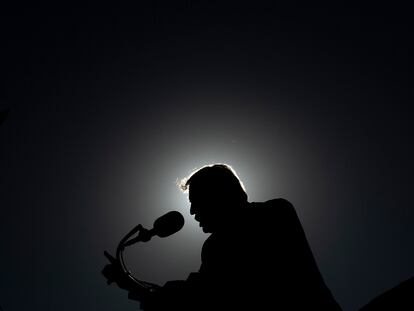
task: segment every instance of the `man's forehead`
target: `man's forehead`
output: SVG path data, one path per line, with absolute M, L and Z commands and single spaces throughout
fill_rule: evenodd
M 194 197 L 202 197 L 204 196 L 212 193 L 214 188 L 208 185 L 190 185 L 189 190 L 189 196 L 193 198 Z
M 203 200 L 210 199 L 215 197 L 220 196 L 220 190 L 213 186 L 205 186 L 205 185 L 202 187 L 198 187 L 190 186 L 189 189 L 189 198 L 190 202 L 194 201 L 195 200 Z

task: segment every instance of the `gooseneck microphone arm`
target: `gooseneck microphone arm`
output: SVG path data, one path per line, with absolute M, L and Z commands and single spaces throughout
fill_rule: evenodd
M 123 252 L 126 247 L 138 242 L 146 242 L 150 240 L 154 236 L 153 229 L 149 230 L 145 228 L 140 224 L 135 227 L 127 234 L 125 236 L 119 243 L 116 252 L 116 258 L 120 265 L 123 271 L 128 278 L 142 288 L 153 291 L 161 286 L 151 283 L 139 280 L 133 276 L 126 266 L 123 256 Z M 137 238 L 130 239 L 130 238 L 138 232 Z
M 158 285 L 136 279 L 127 268 L 123 256 L 123 251 L 129 246 L 139 242 L 146 242 L 156 235 L 162 238 L 169 236 L 179 231 L 184 225 L 184 218 L 178 211 L 172 211 L 160 217 L 155 221 L 152 229 L 146 229 L 140 224 L 135 227 L 120 240 L 116 252 L 116 259 L 120 264 L 123 271 L 127 277 L 142 289 L 147 290 L 151 292 L 161 287 Z M 133 293 L 130 293 L 130 298 L 134 299 Z M 136 233 L 136 237 L 132 238 Z

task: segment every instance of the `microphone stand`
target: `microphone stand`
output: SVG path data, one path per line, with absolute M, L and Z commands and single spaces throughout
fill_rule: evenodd
M 126 266 L 123 255 L 123 252 L 127 246 L 129 246 L 137 242 L 146 242 L 150 240 L 154 234 L 154 229 L 149 230 L 145 228 L 140 224 L 135 227 L 128 233 L 122 238 L 117 247 L 116 254 L 116 258 L 120 265 L 125 275 L 134 283 L 139 286 L 139 288 L 151 293 L 152 292 L 160 288 L 160 286 L 152 283 L 139 280 L 133 276 Z M 133 292 L 129 292 L 128 298 L 135 300 L 140 300 Z M 137 233 L 138 233 L 137 237 L 130 239 L 130 238 Z

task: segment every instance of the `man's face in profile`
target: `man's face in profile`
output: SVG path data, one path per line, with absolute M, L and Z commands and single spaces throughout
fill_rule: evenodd
M 201 227 L 205 233 L 210 233 L 215 231 L 222 226 L 225 225 L 224 220 L 228 218 L 225 216 L 229 213 L 230 207 L 223 198 L 223 195 L 220 195 L 220 192 L 212 190 L 206 189 L 191 189 L 190 186 L 189 195 L 189 199 L 191 203 L 190 214 L 195 216 L 195 220 L 199 222 Z

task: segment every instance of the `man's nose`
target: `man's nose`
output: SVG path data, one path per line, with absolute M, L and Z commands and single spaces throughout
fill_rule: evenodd
M 190 214 L 192 215 L 196 214 L 197 210 L 195 206 L 193 205 L 195 204 L 191 204 L 190 210 Z

